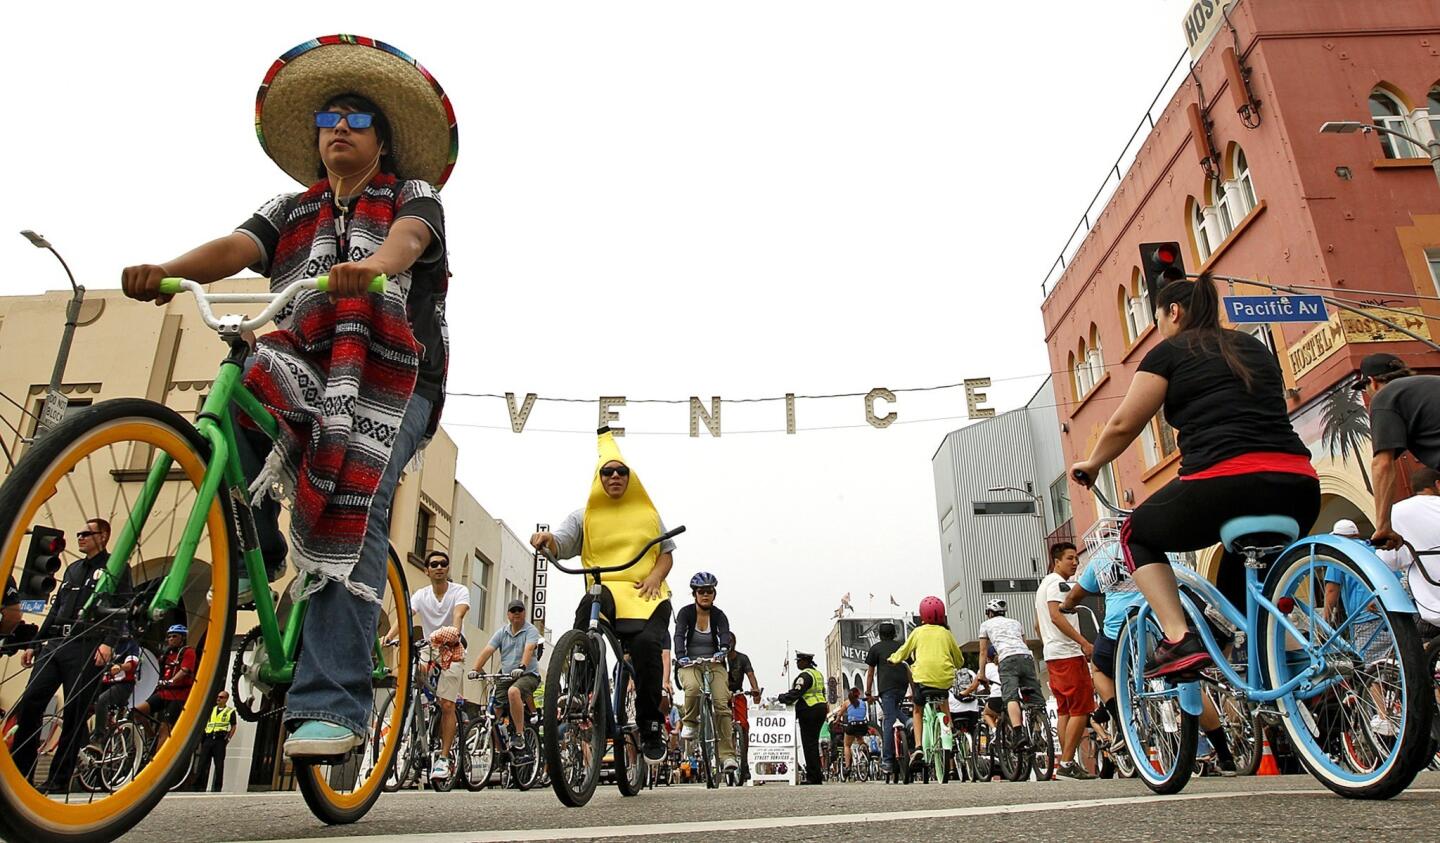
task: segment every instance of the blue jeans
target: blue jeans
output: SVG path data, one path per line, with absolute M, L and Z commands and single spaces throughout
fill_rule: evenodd
M 881 733 L 881 742 L 883 761 L 888 763 L 894 760 L 894 735 L 893 731 L 895 723 L 902 718 L 901 706 L 905 695 L 905 688 L 882 691 L 879 695 L 882 710 Z
M 310 597 L 302 632 L 300 652 L 287 703 L 287 722 L 292 728 L 303 721 L 316 720 L 343 726 L 362 736 L 368 736 L 373 712 L 372 661 L 380 606 L 357 597 L 339 583 L 331 581 Z M 352 580 L 371 586 L 384 598 L 389 542 L 390 509 L 402 471 L 417 451 L 427 429 L 433 402 L 413 394 L 404 414 L 389 461 L 371 504 L 361 556 L 351 575 Z

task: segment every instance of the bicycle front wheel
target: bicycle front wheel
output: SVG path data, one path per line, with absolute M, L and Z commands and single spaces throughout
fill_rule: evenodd
M 230 499 L 223 488 L 199 507 L 211 445 L 188 421 L 159 403 L 118 398 L 79 411 L 32 443 L 0 488 L 0 581 L 12 576 L 19 582 L 30 544 L 45 537 L 68 534 L 102 519 L 110 524 L 109 548 L 115 553 L 126 536 L 135 537 L 122 562 L 131 586 L 97 602 L 98 614 L 87 619 L 56 619 L 55 624 L 72 627 L 69 635 L 49 641 L 44 659 L 70 648 L 84 649 L 86 658 L 100 642 L 128 635 L 151 653 L 162 652 L 167 627 L 184 623 L 197 656 L 191 685 L 166 743 L 115 790 L 63 800 L 46 798 L 30 782 L 36 735 L 16 733 L 13 744 L 0 745 L 0 836 L 8 840 L 82 841 L 113 839 L 145 817 L 165 793 L 167 785 L 187 769 L 218 688 L 233 628 L 234 571 Z M 43 707 L 44 701 L 25 698 L 33 669 L 21 668 L 19 659 L 11 656 L 0 676 L 0 697 L 18 701 L 16 709 Z M 198 540 L 184 580 L 170 576 L 185 525 L 198 529 Z M 163 582 L 178 603 L 158 617 L 147 610 Z M 70 691 L 89 696 L 98 691 L 98 671 Z M 78 549 L 67 546 L 59 553 L 67 565 L 81 564 Z
M 1179 704 L 1178 690 L 1161 679 L 1146 680 L 1143 675 L 1147 659 L 1161 638 L 1160 630 L 1151 617 L 1132 616 L 1122 628 L 1116 644 L 1115 680 L 1120 721 L 1119 726 L 1133 755 L 1137 773 L 1153 792 L 1171 795 L 1183 789 L 1193 773 L 1198 737 L 1198 717 L 1184 713 Z
M 546 763 L 550 771 L 552 787 L 562 803 L 569 807 L 582 807 L 594 794 L 605 748 L 607 713 L 598 649 L 585 630 L 570 630 L 563 635 L 553 650 L 546 677 L 543 707 L 543 728 Z
M 1324 659 L 1325 670 L 1320 677 L 1341 700 L 1333 717 L 1317 717 L 1317 701 L 1290 696 L 1277 700 L 1286 734 L 1312 775 L 1337 794 L 1352 798 L 1380 799 L 1393 797 L 1405 789 L 1430 759 L 1430 727 L 1434 707 L 1433 678 L 1424 671 L 1423 648 L 1412 615 L 1386 611 L 1377 599 L 1364 606 L 1349 607 L 1348 619 L 1333 627 L 1321 620 L 1318 608 L 1324 601 L 1315 584 L 1322 570 L 1327 583 L 1337 581 L 1342 595 L 1374 595 L 1378 586 L 1395 587 L 1397 582 L 1375 583 L 1360 565 L 1339 549 L 1302 543 L 1274 562 L 1265 584 L 1265 594 L 1273 603 L 1295 603 L 1291 618 L 1300 618 L 1303 640 L 1296 640 L 1273 613 L 1264 613 L 1259 626 L 1261 658 L 1270 688 L 1279 686 L 1310 669 L 1313 654 Z
M 383 792 L 402 740 L 407 710 L 411 700 L 412 655 L 415 651 L 409 609 L 409 593 L 399 559 L 391 547 L 387 563 L 386 584 L 376 631 L 377 642 L 394 641 L 395 645 L 383 649 L 377 646 L 372 668 L 371 713 L 370 732 L 366 741 L 344 758 L 333 763 L 300 764 L 296 766 L 296 782 L 310 809 L 321 821 L 331 825 L 353 823 L 364 816 Z
M 468 791 L 476 792 L 488 786 L 494 769 L 496 754 L 494 744 L 495 727 L 488 717 L 481 717 L 468 723 L 463 743 L 467 755 L 465 784 Z

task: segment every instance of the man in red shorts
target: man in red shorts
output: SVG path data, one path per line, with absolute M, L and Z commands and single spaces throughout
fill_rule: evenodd
M 1095 705 L 1095 694 L 1087 663 L 1094 648 L 1059 610 L 1065 588 L 1076 572 L 1078 557 L 1076 546 L 1068 542 L 1061 542 L 1051 546 L 1051 572 L 1041 582 L 1036 598 L 1036 617 L 1042 641 L 1049 683 L 1057 708 L 1060 749 L 1058 776 L 1075 779 L 1095 778 L 1075 761 L 1076 750 Z

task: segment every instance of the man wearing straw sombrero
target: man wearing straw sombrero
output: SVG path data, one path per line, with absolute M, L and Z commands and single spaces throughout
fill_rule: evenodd
M 443 400 L 448 348 L 444 312 L 447 272 L 443 214 L 436 194 L 452 170 L 458 143 L 453 112 L 441 87 L 420 65 L 391 46 L 366 38 L 338 34 L 300 44 L 274 63 L 258 91 L 256 131 L 265 152 L 306 190 L 275 197 L 232 232 L 160 265 L 131 266 L 122 272 L 122 287 L 133 299 L 166 301 L 157 290 L 161 277 L 182 276 L 206 284 L 250 268 L 269 277 L 274 292 L 297 280 L 329 273 L 332 293 L 304 292 L 276 318 L 277 330 L 260 338 L 244 382 L 279 420 L 280 433 L 266 459 L 249 459 L 266 564 L 273 581 L 283 569 L 287 548 L 274 523 L 279 509 L 266 493 L 293 498 L 289 556 L 299 569 L 294 594 L 309 597 L 299 657 L 287 704 L 286 754 L 293 758 L 340 755 L 363 742 L 372 719 L 372 655 L 387 563 L 389 510 L 402 470 L 435 429 Z M 390 279 L 384 294 L 365 292 L 372 277 L 384 273 Z M 252 586 L 241 578 L 241 603 Z

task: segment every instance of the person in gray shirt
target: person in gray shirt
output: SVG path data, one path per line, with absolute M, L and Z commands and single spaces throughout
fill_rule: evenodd
M 476 658 L 470 678 L 476 678 L 493 655 L 499 652 L 502 672 L 509 676 L 496 683 L 496 694 L 505 694 L 508 700 L 510 715 L 510 730 L 509 739 L 512 757 L 516 763 L 525 763 L 528 759 L 523 734 L 527 706 L 540 682 L 537 650 L 540 645 L 541 637 L 536 627 L 526 621 L 526 605 L 521 599 L 513 599 L 507 608 L 508 624 L 498 629 Z
M 1403 538 L 1394 531 L 1391 521 L 1398 456 L 1407 450 L 1426 466 L 1440 470 L 1440 376 L 1415 374 L 1399 357 L 1385 353 L 1375 353 L 1364 357 L 1354 389 L 1365 391 L 1370 399 L 1371 430 L 1373 454 L 1371 475 L 1375 493 L 1376 526 L 1371 540 L 1377 546 L 1391 551 L 1403 543 Z

